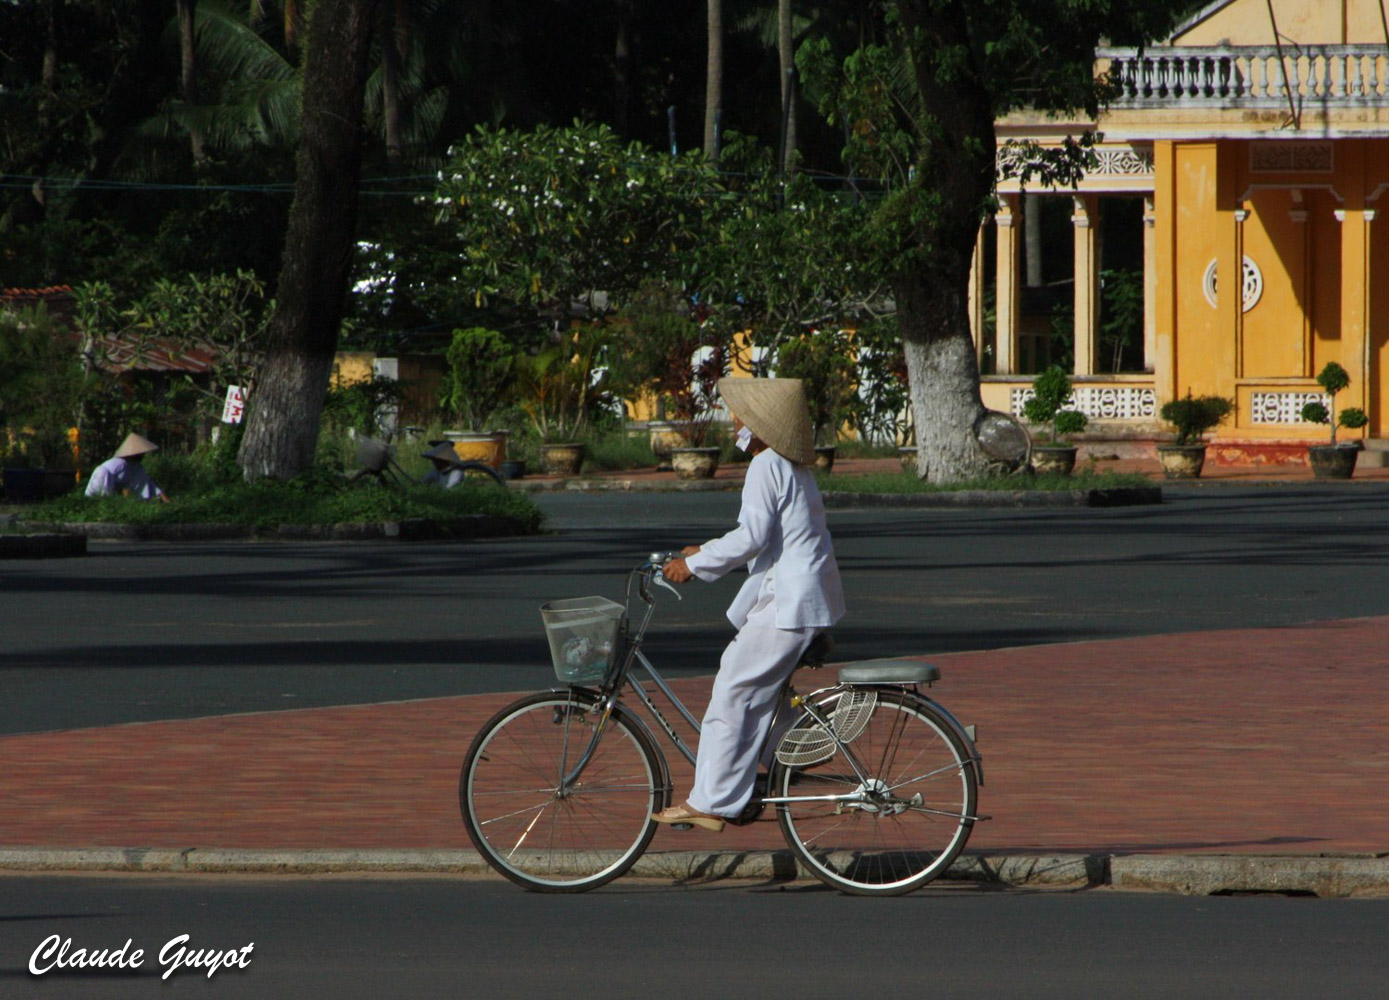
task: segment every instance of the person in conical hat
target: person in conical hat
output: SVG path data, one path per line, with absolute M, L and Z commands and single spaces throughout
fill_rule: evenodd
M 131 432 L 125 439 L 112 458 L 98 466 L 92 473 L 85 492 L 87 496 L 130 495 L 149 500 L 156 499 L 162 502 L 170 502 L 168 497 L 144 468 L 142 463 L 145 455 L 158 450 L 158 446 L 141 435 Z
M 737 817 L 753 796 L 758 767 L 760 748 L 774 749 L 776 739 L 766 740 L 784 682 L 815 638 L 843 617 L 845 602 L 822 499 L 811 470 L 816 456 L 804 384 L 794 379 L 722 378 L 718 391 L 732 413 L 737 446 L 751 454 L 736 528 L 719 538 L 686 549 L 662 568 L 667 580 L 681 584 L 694 577 L 711 582 L 744 564 L 749 572 L 726 614 L 738 632 L 723 654 L 701 730 L 694 782 L 685 802 L 652 815 L 657 822 L 687 824 L 718 832 L 728 818 Z M 789 710 L 782 715 L 788 726 L 795 716 Z
M 444 488 L 450 488 L 458 485 L 464 481 L 465 477 L 461 464 L 453 445 L 447 442 L 440 442 L 429 450 L 422 453 L 422 457 L 429 459 L 435 467 L 425 475 L 422 482 L 426 484 L 438 485 Z

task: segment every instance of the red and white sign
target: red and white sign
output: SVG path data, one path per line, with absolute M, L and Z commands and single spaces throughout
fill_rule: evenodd
M 245 398 L 242 388 L 238 386 L 228 386 L 224 406 L 223 414 L 221 419 L 223 423 L 236 424 L 241 422 L 244 414 Z

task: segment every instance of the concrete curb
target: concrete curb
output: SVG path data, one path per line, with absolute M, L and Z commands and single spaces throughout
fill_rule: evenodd
M 894 494 L 845 492 L 829 492 L 824 495 L 825 506 L 831 508 L 869 507 L 946 508 L 968 507 L 977 508 L 1064 507 L 1109 507 L 1158 504 L 1163 500 L 1161 487 L 1153 486 L 1107 488 L 1060 491 L 1026 490 L 972 490 Z
M 19 534 L 0 534 L 0 559 L 37 559 L 81 556 L 87 554 L 87 539 L 85 535 L 61 532 L 38 532 Z
M 1172 855 L 1115 855 L 1095 853 L 1015 855 L 968 854 L 957 860 L 943 880 L 1013 887 L 1110 887 L 1192 895 L 1274 893 L 1338 898 L 1389 894 L 1389 856 Z M 14 872 L 120 872 L 361 875 L 374 873 L 483 874 L 491 872 L 474 850 L 154 848 L 68 848 L 0 847 L 0 870 Z M 808 878 L 788 850 L 732 852 L 680 851 L 647 853 L 629 873 L 634 876 L 698 882 L 732 879 L 788 880 Z

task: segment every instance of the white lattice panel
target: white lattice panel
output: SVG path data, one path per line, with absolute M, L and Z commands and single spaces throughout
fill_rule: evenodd
M 1075 389 L 1066 404 L 1066 408 L 1078 410 L 1091 419 L 1110 420 L 1152 418 L 1156 412 L 1156 396 L 1154 388 L 1134 386 L 1084 386 Z M 1033 388 L 1012 388 L 1010 395 L 1011 414 L 1022 418 L 1024 403 L 1034 395 Z
M 1308 403 L 1319 402 L 1331 409 L 1331 400 L 1328 395 L 1318 392 L 1256 392 L 1251 393 L 1250 422 L 1254 424 L 1304 423 L 1301 413 L 1303 406 Z

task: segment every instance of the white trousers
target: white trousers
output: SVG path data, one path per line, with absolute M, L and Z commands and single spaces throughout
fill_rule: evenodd
M 702 722 L 693 787 L 686 802 L 700 812 L 722 816 L 737 816 L 752 797 L 763 741 L 775 715 L 781 687 L 820 628 L 782 629 L 775 628 L 775 606 L 770 602 L 754 611 L 723 653 L 709 705 Z M 788 705 L 778 720 L 779 728 L 795 722 Z

